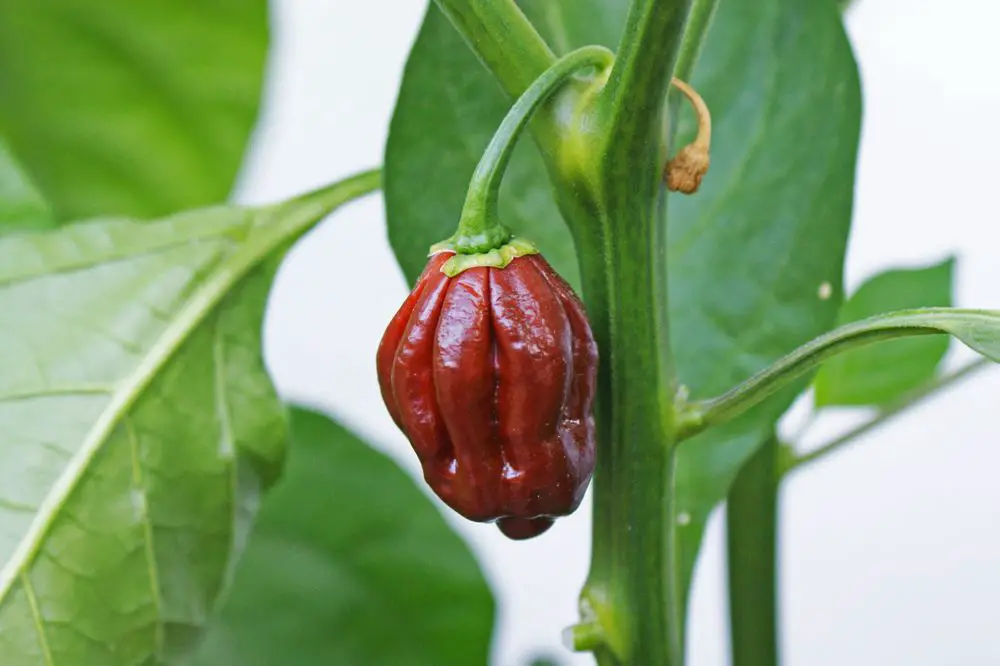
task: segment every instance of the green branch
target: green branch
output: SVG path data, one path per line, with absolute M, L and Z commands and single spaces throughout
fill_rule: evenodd
M 803 466 L 826 457 L 914 407 L 921 404 L 929 398 L 993 365 L 993 361 L 981 357 L 951 373 L 942 376 L 885 407 L 881 409 L 875 417 L 808 453 L 791 457 L 781 473 L 786 474 L 799 469 Z
M 494 76 L 508 95 L 512 98 L 517 98 L 547 69 L 555 62 L 556 58 L 545 41 L 513 0 L 435 0 L 436 4 L 452 23 L 478 58 Z
M 622 39 L 617 52 L 617 60 L 602 97 L 601 107 L 609 162 L 619 164 L 628 156 L 639 163 L 642 176 L 648 163 L 653 160 L 662 168 L 664 150 L 662 133 L 664 105 L 679 52 L 692 0 L 633 0 Z
M 726 505 L 727 561 L 732 666 L 778 666 L 778 652 L 777 552 L 779 475 L 778 470 L 779 445 L 773 433 L 741 469 L 729 492 Z
M 1000 362 L 1000 312 L 951 308 L 929 308 L 903 311 L 874 317 L 848 324 L 809 342 L 727 392 L 713 399 L 679 406 L 680 436 L 684 438 L 694 435 L 708 427 L 728 421 L 740 415 L 832 356 L 861 346 L 915 335 L 946 334 L 953 335 L 975 351 L 994 361 Z
M 703 44 L 718 6 L 719 0 L 694 0 L 691 9 L 674 72 L 674 76 L 686 82 L 690 81 Z
M 594 523 L 591 571 L 581 597 L 584 635 L 593 635 L 592 625 L 598 625 L 605 644 L 594 652 L 600 666 L 682 666 L 684 611 L 678 575 L 676 528 L 674 519 L 675 429 L 671 400 L 676 384 L 670 348 L 667 297 L 666 230 L 662 214 L 663 201 L 661 175 L 667 151 L 662 116 L 690 0 L 633 0 L 615 64 L 604 87 L 586 108 L 587 130 L 568 143 L 574 167 L 564 167 L 564 177 L 556 180 L 562 210 L 575 238 L 588 312 L 601 353 L 597 408 L 599 442 L 594 483 Z

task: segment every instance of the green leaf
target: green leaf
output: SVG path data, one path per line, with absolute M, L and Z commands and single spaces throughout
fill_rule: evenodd
M 413 283 L 425 266 L 429 246 L 452 235 L 458 221 L 469 180 L 482 153 L 511 103 L 442 13 L 432 2 L 406 65 L 387 144 L 385 162 L 385 195 L 389 239 L 406 277 Z M 542 160 L 532 141 L 522 139 L 505 174 L 500 200 L 501 218 L 506 226 L 534 241 L 557 270 L 578 288 L 579 275 L 572 241 L 555 204 Z M 577 0 L 571 3 L 537 0 L 518 3 L 560 55 L 590 43 L 615 48 L 628 6 L 627 0 Z M 433 178 L 427 178 L 428 169 L 433 169 Z
M 48 205 L 20 167 L 15 161 L 4 141 L 0 137 L 0 232 L 20 230 L 51 228 L 53 223 Z
M 293 443 L 285 476 L 263 504 L 258 522 L 235 576 L 232 591 L 195 662 L 202 665 L 273 666 L 277 664 L 391 664 L 395 666 L 462 666 L 488 663 L 494 606 L 491 593 L 467 546 L 452 532 L 432 503 L 395 463 L 328 418 L 299 408 L 292 412 Z
M 11 234 L 0 239 L 0 460 L 0 664 L 145 664 L 176 660 L 189 649 L 205 624 L 241 550 L 263 486 L 274 480 L 283 461 L 287 430 L 284 410 L 276 397 L 260 356 L 261 319 L 273 272 L 287 245 L 337 206 L 378 186 L 378 173 L 369 173 L 285 204 L 257 210 L 217 206 L 145 224 L 126 219 L 102 219 L 74 224 L 55 231 Z
M 712 166 L 697 196 L 669 196 L 670 323 L 679 375 L 694 396 L 703 397 L 725 390 L 833 325 L 842 299 L 842 268 L 849 229 L 861 108 L 857 70 L 839 15 L 831 3 L 794 0 L 764 0 L 758 3 L 721 2 L 692 81 L 714 112 Z M 445 19 L 432 7 L 409 57 L 386 151 L 386 200 L 390 240 L 406 276 L 413 281 L 425 264 L 427 247 L 453 231 L 474 165 L 510 103 Z M 683 443 L 678 454 L 677 506 L 685 580 L 689 582 L 709 512 L 722 500 L 741 465 L 765 439 L 796 393 L 790 389 L 739 421 Z M 531 142 L 522 142 L 508 172 L 501 195 L 501 214 L 506 224 L 535 241 L 554 266 L 578 287 L 573 243 L 557 211 L 541 160 Z M 580 0 L 571 4 L 537 1 L 520 3 L 559 53 L 590 42 L 615 46 L 629 6 L 624 0 Z M 685 109 L 679 122 L 678 146 L 693 137 L 694 120 Z M 831 289 L 829 299 L 818 298 L 820 289 Z
M 825 363 L 814 379 L 816 407 L 844 405 L 883 405 L 891 402 L 931 380 L 948 349 L 948 340 L 944 336 L 896 341 L 869 347 L 838 356 Z M 954 260 L 949 259 L 941 263 L 924 268 L 890 270 L 873 277 L 865 283 L 844 303 L 839 316 L 839 323 L 844 324 L 894 310 L 952 305 L 952 292 Z
M 264 0 L 229 2 L 218 0 L 180 4 L 166 0 L 101 0 L 7 0 L 0 5 L 0 132 L 52 205 L 58 219 L 67 220 L 107 214 L 153 217 L 226 200 L 232 187 L 257 115 L 268 45 L 267 4 Z
M 713 109 L 713 163 L 697 196 L 669 197 L 671 326 L 679 376 L 696 398 L 725 390 L 833 325 L 842 297 L 842 270 L 850 224 L 861 109 L 858 73 L 839 14 L 829 3 L 792 0 L 768 0 L 754 4 L 721 2 L 692 82 Z M 745 460 L 767 439 L 775 423 L 804 385 L 802 381 L 733 423 L 682 443 L 678 451 L 677 510 L 681 531 L 683 579 L 689 582 L 708 516 L 722 499 Z M 680 121 L 680 145 L 694 135 L 694 121 L 686 112 Z M 818 297 L 829 289 L 829 299 Z

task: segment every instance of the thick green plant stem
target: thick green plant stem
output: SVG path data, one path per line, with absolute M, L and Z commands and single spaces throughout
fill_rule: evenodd
M 587 304 L 602 355 L 598 415 L 600 435 L 594 485 L 594 523 L 591 572 L 581 598 L 585 618 L 600 623 L 607 638 L 608 654 L 597 653 L 600 665 L 663 664 L 673 666 L 682 663 L 682 608 L 678 584 L 673 506 L 675 460 L 671 401 L 675 385 L 670 356 L 666 317 L 649 301 L 658 298 L 665 302 L 666 282 L 657 242 L 626 234 L 615 234 L 602 275 L 589 275 L 587 265 L 581 261 Z M 599 295 L 607 297 L 607 310 L 595 306 Z
M 778 466 L 779 443 L 773 435 L 758 450 L 742 468 L 729 492 L 727 500 L 727 567 L 728 571 L 731 666 L 779 666 L 778 634 L 777 575 L 778 496 L 780 480 Z
M 472 254 L 485 252 L 499 248 L 511 238 L 511 233 L 499 220 L 499 194 L 502 180 L 518 139 L 540 105 L 547 100 L 576 72 L 587 67 L 608 68 L 615 58 L 608 49 L 598 46 L 588 46 L 574 51 L 559 59 L 529 86 L 510 109 L 484 152 L 471 179 L 457 231 L 449 243 L 456 252 Z
M 662 120 L 664 103 L 679 52 L 692 0 L 633 0 L 622 39 L 617 52 L 617 60 L 603 95 L 601 109 L 609 140 L 606 145 L 611 151 L 606 161 L 625 166 L 618 158 L 629 155 L 644 161 L 650 158 L 649 152 L 662 153 Z M 648 108 L 638 107 L 639 103 L 652 105 Z M 654 123 L 645 122 L 646 118 L 655 119 Z M 635 98 L 636 93 L 642 95 L 641 101 Z
M 580 649 L 593 649 L 601 666 L 681 666 L 683 662 L 683 609 L 677 576 L 674 513 L 674 400 L 676 384 L 671 356 L 667 314 L 666 245 L 661 174 L 667 151 L 663 125 L 665 103 L 691 0 L 633 0 L 618 56 L 605 86 L 598 80 L 579 88 L 573 113 L 557 120 L 547 104 L 531 125 L 556 189 L 558 204 L 573 233 L 579 259 L 585 302 L 601 355 L 596 413 L 598 422 L 598 458 L 595 476 L 593 561 L 581 599 L 583 622 L 569 633 Z M 436 0 L 506 91 L 515 97 L 551 64 L 532 43 L 541 38 L 515 17 L 513 2 Z
M 576 240 L 587 306 L 601 353 L 598 395 L 599 448 L 594 490 L 594 523 L 591 571 L 580 601 L 585 620 L 602 626 L 606 648 L 594 651 L 600 665 L 682 666 L 683 660 L 683 610 L 677 575 L 676 528 L 673 509 L 675 462 L 673 404 L 676 383 L 671 355 L 667 303 L 666 230 L 659 207 L 665 205 L 660 179 L 666 152 L 662 121 L 666 97 L 689 6 L 688 0 L 634 0 L 614 67 L 605 88 L 593 103 L 597 127 L 582 165 L 576 205 L 560 201 Z
M 518 97 L 547 69 L 556 61 L 555 56 L 547 44 L 513 0 L 435 0 L 436 4 L 448 18 L 488 70 L 493 74 L 507 94 L 512 98 Z

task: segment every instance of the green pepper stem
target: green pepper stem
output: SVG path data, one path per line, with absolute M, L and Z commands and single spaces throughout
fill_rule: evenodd
M 719 4 L 719 0 L 693 0 L 691 6 L 675 69 L 674 76 L 686 81 L 691 80 L 694 68 L 700 54 L 702 47 Z
M 780 451 L 776 437 L 773 433 L 745 464 L 737 476 L 727 496 L 727 515 L 726 520 L 731 666 L 779 666 L 777 557 L 779 482 L 778 460 Z
M 551 97 L 566 80 L 585 67 L 609 68 L 614 58 L 612 52 L 601 46 L 587 46 L 574 51 L 559 59 L 530 85 L 510 109 L 485 151 L 472 177 L 456 233 L 445 244 L 459 254 L 476 254 L 498 249 L 511 239 L 512 233 L 500 223 L 498 207 L 500 186 L 518 138 L 539 106 Z

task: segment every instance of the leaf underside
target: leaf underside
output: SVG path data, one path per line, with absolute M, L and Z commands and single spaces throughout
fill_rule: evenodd
M 262 210 L 216 207 L 148 223 L 119 219 L 92 220 L 49 232 L 9 234 L 0 243 L 0 357 L 0 543 L 0 663 L 9 666 L 44 664 L 149 664 L 172 660 L 189 650 L 204 627 L 242 546 L 262 487 L 275 478 L 283 459 L 287 431 L 284 412 L 261 361 L 260 323 L 272 275 L 287 244 L 338 204 L 362 191 L 348 187 L 320 201 L 307 198 Z

